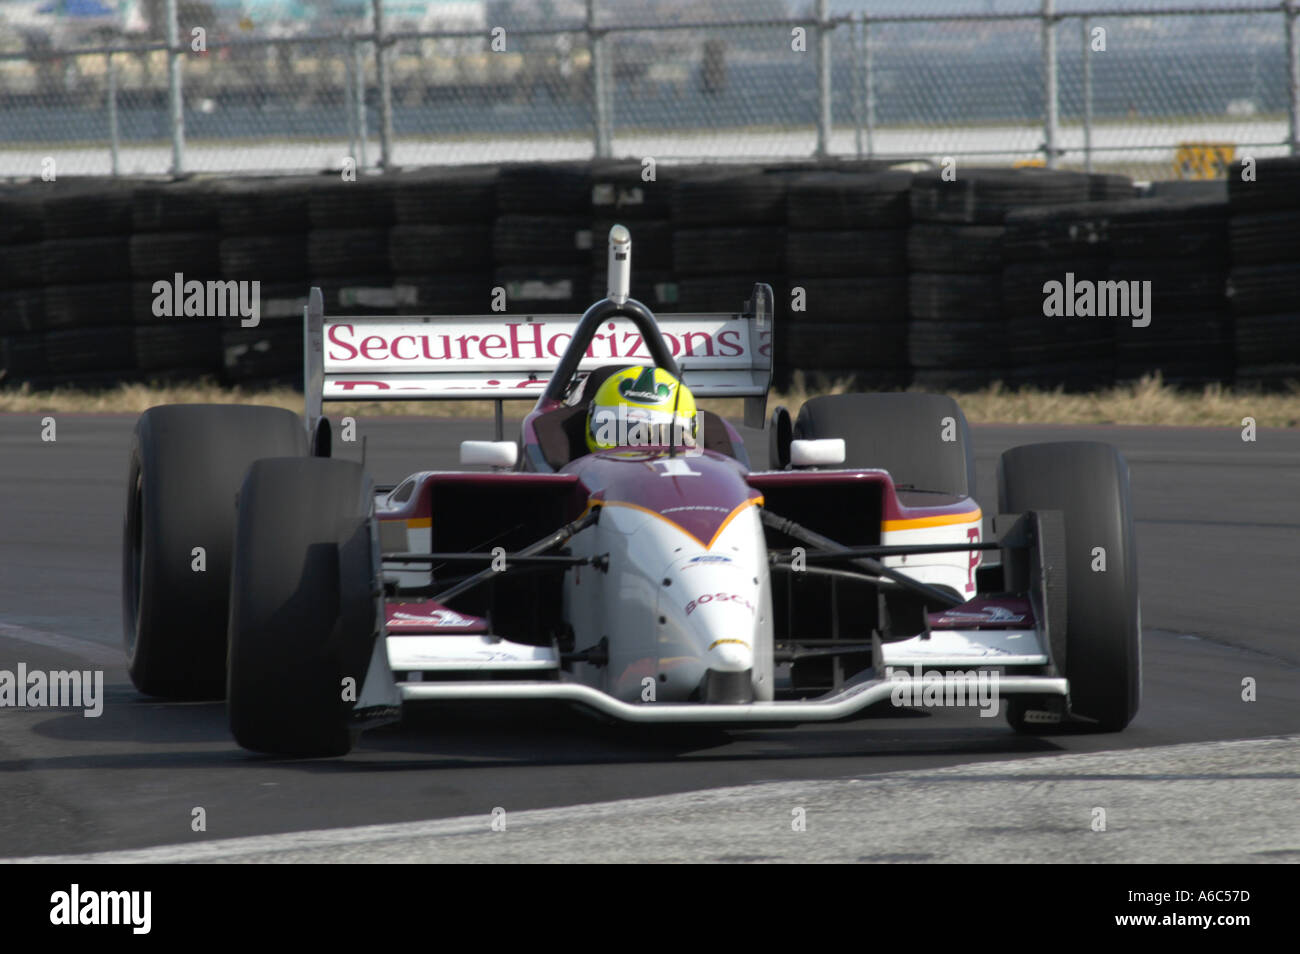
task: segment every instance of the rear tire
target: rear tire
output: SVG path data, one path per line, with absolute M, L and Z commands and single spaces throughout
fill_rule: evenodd
M 138 420 L 131 448 L 123 539 L 123 605 L 124 639 L 129 674 L 137 690 L 153 696 L 192 699 L 221 699 L 225 688 L 226 626 L 236 494 L 250 464 L 259 457 L 306 455 L 306 437 L 300 418 L 287 410 L 264 407 L 205 405 L 171 405 L 147 409 Z M 203 569 L 197 569 L 195 547 L 203 547 Z
M 945 395 L 914 393 L 857 393 L 816 397 L 803 404 L 792 430 L 794 439 L 844 438 L 846 447 L 845 468 L 879 468 L 888 471 L 897 488 L 938 492 L 960 497 L 975 496 L 974 454 L 967 420 L 957 402 Z
M 372 484 L 357 463 L 323 458 L 259 460 L 250 468 L 239 497 L 229 621 L 228 709 L 231 727 L 238 744 L 253 751 L 290 756 L 336 756 L 348 753 L 356 738 L 349 717 L 362 689 L 377 632 L 377 603 L 371 509 Z M 352 678 L 355 694 L 345 699 L 345 680 Z
M 1111 445 L 1092 442 L 1062 442 L 1021 446 L 1003 453 L 999 467 L 999 512 L 1011 514 L 1034 510 L 1058 510 L 1064 513 L 1066 580 L 1066 662 L 1064 675 L 1070 682 L 1070 712 L 1084 718 L 1073 727 L 1110 733 L 1124 729 L 1138 712 L 1141 693 L 1141 634 L 1136 555 L 1127 463 Z M 1044 732 L 1043 724 L 1026 725 L 1023 714 L 1030 705 L 1010 705 L 1007 718 L 1018 731 Z M 1104 550 L 1104 571 L 1092 569 L 1101 557 L 1096 548 Z

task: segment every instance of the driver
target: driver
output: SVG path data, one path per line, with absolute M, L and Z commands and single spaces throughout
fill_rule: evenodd
M 697 446 L 698 420 L 695 400 L 689 389 L 670 373 L 660 368 L 633 366 L 615 372 L 600 385 L 589 406 L 586 440 L 590 452 L 617 447 L 671 446 L 693 448 Z

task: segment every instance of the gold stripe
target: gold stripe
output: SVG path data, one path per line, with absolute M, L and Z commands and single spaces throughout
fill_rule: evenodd
M 976 522 L 982 519 L 982 511 L 977 507 L 973 511 L 935 516 L 882 521 L 882 529 L 887 532 L 893 531 L 918 529 Z
M 431 517 L 422 517 L 418 518 L 407 518 L 406 525 L 408 529 L 418 529 L 431 528 L 432 522 Z
M 727 644 L 738 644 L 749 648 L 749 643 L 743 640 L 736 638 L 726 638 L 715 640 L 708 648 L 710 651 L 720 645 Z

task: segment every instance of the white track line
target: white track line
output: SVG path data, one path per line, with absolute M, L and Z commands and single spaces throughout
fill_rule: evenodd
M 0 622 L 0 638 L 8 638 L 75 655 L 82 659 L 103 666 L 125 664 L 124 652 L 120 649 L 87 640 L 45 631 L 32 629 L 21 625 Z

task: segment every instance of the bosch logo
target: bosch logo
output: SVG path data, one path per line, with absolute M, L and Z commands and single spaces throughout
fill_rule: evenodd
M 714 594 L 704 594 L 689 602 L 686 607 L 686 612 L 688 616 L 699 606 L 711 603 L 726 602 L 736 603 L 748 609 L 753 615 L 754 611 L 752 604 L 746 597 L 737 594 L 718 593 Z

